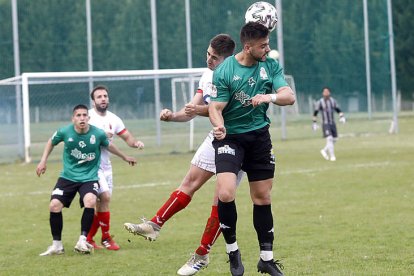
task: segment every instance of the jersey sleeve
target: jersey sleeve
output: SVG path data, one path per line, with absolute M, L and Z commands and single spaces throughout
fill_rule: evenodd
M 97 128 L 97 135 L 99 135 L 99 137 L 100 145 L 104 147 L 108 147 L 110 142 L 108 138 L 103 130 Z
M 210 98 L 212 87 L 212 83 L 213 73 L 214 72 L 209 69 L 205 72 L 204 72 L 199 81 L 197 92 L 198 93 L 202 94 L 202 97 L 205 104 L 208 105 L 210 102 Z
M 229 82 L 228 81 L 225 72 L 225 68 L 222 66 L 218 66 L 220 67 L 216 69 L 213 74 L 213 82 L 211 94 L 211 101 L 222 102 L 229 102 L 230 98 Z
M 276 91 L 280 88 L 283 87 L 288 86 L 288 84 L 285 79 L 283 69 L 278 62 L 274 61 L 271 61 L 273 75 L 272 78 L 272 82 L 273 90 Z
M 56 145 L 63 141 L 64 141 L 64 133 L 61 128 L 56 131 L 55 132 L 52 136 L 51 138 L 52 144 L 53 145 L 55 146 Z
M 318 100 L 315 105 L 314 108 L 314 116 L 317 116 L 318 113 L 321 109 L 321 100 Z
M 113 124 L 114 131 L 117 135 L 121 135 L 127 130 L 122 120 L 118 116 L 114 115 L 114 126 Z
M 334 98 L 330 98 L 332 99 L 333 107 L 333 108 L 337 113 L 341 113 L 341 110 L 338 103 L 337 102 Z

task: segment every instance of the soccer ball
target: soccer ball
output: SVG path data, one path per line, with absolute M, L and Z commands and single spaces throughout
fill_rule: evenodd
M 276 26 L 278 20 L 276 8 L 271 4 L 267 2 L 261 1 L 252 4 L 247 10 L 245 14 L 245 21 L 246 23 L 251 22 L 257 22 L 265 26 L 269 29 L 270 32 L 274 30 Z

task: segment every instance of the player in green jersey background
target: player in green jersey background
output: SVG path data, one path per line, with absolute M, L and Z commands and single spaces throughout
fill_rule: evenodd
M 63 169 L 52 192 L 49 206 L 50 214 L 50 224 L 53 241 L 52 245 L 44 252 L 39 256 L 58 255 L 64 253 L 63 244 L 61 238 L 63 226 L 63 221 L 62 212 L 63 206 L 68 208 L 78 192 L 80 196 L 80 204 L 84 209 L 81 221 L 81 234 L 78 241 L 75 246 L 75 251 L 86 254 L 92 252 L 93 247 L 86 242 L 86 237 L 92 224 L 99 186 L 98 181 L 98 173 L 101 151 L 101 147 L 107 147 L 110 152 L 120 157 L 131 165 L 135 165 L 136 161 L 135 158 L 124 155 L 115 145 L 109 142 L 104 131 L 98 128 L 88 124 L 89 119 L 88 108 L 84 105 L 78 105 L 73 108 L 72 123 L 57 130 L 49 140 L 46 145 L 41 159 L 36 169 L 37 176 L 41 176 L 47 169 L 46 163 L 49 156 L 55 146 L 61 142 L 64 142 L 63 159 Z

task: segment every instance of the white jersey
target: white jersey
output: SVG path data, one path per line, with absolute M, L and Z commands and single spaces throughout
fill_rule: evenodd
M 116 115 L 110 111 L 106 111 L 106 115 L 104 116 L 99 115 L 94 109 L 90 109 L 89 112 L 90 119 L 89 124 L 93 125 L 99 128 L 110 134 L 109 140 L 112 142 L 114 137 L 112 135 L 120 135 L 126 131 L 125 125 L 121 119 Z M 101 156 L 100 169 L 104 170 L 111 170 L 110 152 L 106 149 L 102 147 Z
M 204 72 L 200 79 L 199 84 L 197 91 L 197 93 L 202 93 L 204 102 L 207 106 L 211 101 L 210 100 L 210 96 L 212 88 L 213 71 L 209 69 L 208 70 Z

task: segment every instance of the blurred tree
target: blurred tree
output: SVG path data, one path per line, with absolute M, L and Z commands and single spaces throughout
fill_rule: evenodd
M 12 24 L 11 3 L 10 1 L 2 0 L 0 2 L 0 16 L 1 20 L 0 29 L 0 60 L 1 64 L 0 69 L 0 78 L 11 77 L 15 75 L 14 69 L 13 48 L 13 35 Z
M 357 90 L 362 96 L 366 93 L 362 1 L 349 0 L 345 1 L 326 0 L 308 1 L 291 0 L 283 1 L 285 72 L 294 75 L 298 91 L 319 96 L 321 86 L 330 85 L 339 93 L 344 95 Z M 85 0 L 18 0 L 21 67 L 21 72 L 64 71 L 87 71 L 87 50 Z M 109 0 L 91 2 L 94 70 L 153 69 L 150 6 L 150 0 Z M 218 33 L 229 33 L 237 43 L 237 51 L 240 50 L 239 31 L 244 22 L 244 12 L 256 0 L 191 0 L 192 59 L 194 67 L 204 67 L 206 50 L 209 40 Z M 170 1 L 157 1 L 159 64 L 160 68 L 187 68 L 187 56 L 185 16 L 185 0 L 172 0 Z M 414 2 L 407 0 L 393 0 L 394 25 L 398 89 L 402 90 L 403 98 L 411 98 L 414 84 L 413 76 L 414 66 L 412 19 L 414 12 Z M 372 90 L 374 94 L 389 93 L 389 57 L 386 0 L 370 0 L 368 4 L 369 12 Z M 10 0 L 0 0 L 0 14 L 2 21 L 0 28 L 0 78 L 10 77 L 14 75 L 12 29 Z M 276 31 L 271 36 L 271 47 L 276 48 Z M 152 85 L 148 84 L 147 90 L 152 90 Z
M 39 0 L 35 1 L 23 0 L 18 1 L 19 13 L 19 28 L 20 46 L 21 68 L 21 72 L 66 71 L 83 69 L 78 64 L 87 64 L 85 60 L 86 56 L 82 57 L 73 53 L 83 49 L 82 44 L 85 38 L 85 31 L 76 29 L 76 22 L 83 19 L 84 6 L 80 5 L 80 1 L 75 2 L 62 0 Z
M 414 100 L 414 46 L 414 20 L 413 22 L 414 14 L 414 2 L 409 0 L 393 0 L 394 35 L 396 56 L 397 80 L 398 89 L 401 89 L 403 97 L 407 99 Z

